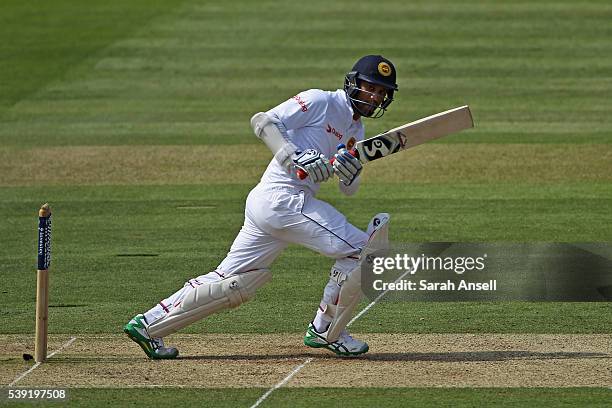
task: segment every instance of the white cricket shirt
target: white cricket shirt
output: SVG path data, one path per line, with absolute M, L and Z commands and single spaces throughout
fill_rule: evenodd
M 364 128 L 360 119 L 353 121 L 353 111 L 345 91 L 341 89 L 334 91 L 325 91 L 317 89 L 312 89 L 300 93 L 265 113 L 276 122 L 282 123 L 286 129 L 290 140 L 302 151 L 311 148 L 317 150 L 330 159 L 337 151 L 337 145 L 343 142 L 350 150 L 356 141 L 364 140 Z M 311 182 L 309 178 L 301 181 L 294 172 L 290 173 L 281 166 L 276 160 L 272 159 L 262 177 L 260 184 L 294 187 L 300 189 L 306 189 L 315 194 L 320 188 L 319 184 Z

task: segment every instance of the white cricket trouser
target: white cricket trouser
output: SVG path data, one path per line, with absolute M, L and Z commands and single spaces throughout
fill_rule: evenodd
M 247 196 L 244 224 L 226 257 L 216 269 L 225 276 L 254 269 L 268 268 L 287 245 L 291 243 L 299 244 L 336 260 L 335 268 L 348 274 L 356 265 L 356 258 L 367 242 L 367 234 L 350 224 L 345 216 L 328 203 L 317 199 L 307 192 L 284 187 L 271 187 L 259 185 Z
M 196 286 L 255 269 L 268 269 L 286 246 L 291 243 L 299 244 L 336 260 L 333 268 L 348 275 L 358 264 L 358 256 L 361 250 L 367 243 L 368 235 L 348 222 L 345 216 L 329 204 L 314 197 L 308 191 L 298 190 L 288 187 L 278 187 L 259 184 L 251 191 L 246 201 L 245 220 L 226 257 L 214 271 L 189 280 L 184 287 L 159 303 L 145 314 L 146 321 L 150 323 L 162 317 L 180 304 L 185 295 Z M 322 304 L 333 302 L 339 291 L 339 286 L 331 279 L 325 288 Z

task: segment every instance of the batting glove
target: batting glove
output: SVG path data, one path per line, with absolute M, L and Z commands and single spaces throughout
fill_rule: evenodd
M 303 152 L 296 152 L 293 157 L 293 163 L 295 167 L 307 173 L 311 180 L 316 183 L 320 183 L 328 180 L 333 174 L 333 167 L 327 158 L 316 150 L 312 149 L 308 149 Z
M 362 169 L 362 163 L 348 152 L 343 144 L 339 144 L 338 147 L 338 152 L 334 156 L 333 167 L 334 171 L 338 176 L 341 182 L 347 186 L 351 185 L 356 178 L 360 173 Z

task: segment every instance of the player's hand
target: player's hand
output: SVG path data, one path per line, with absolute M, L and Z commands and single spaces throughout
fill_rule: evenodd
M 340 144 L 338 147 L 338 153 L 334 154 L 333 167 L 334 171 L 338 176 L 341 182 L 347 186 L 352 184 L 352 183 L 362 170 L 362 166 L 361 162 L 347 151 L 344 145 Z
M 308 149 L 303 152 L 296 152 L 292 159 L 295 167 L 307 173 L 311 180 L 316 183 L 320 183 L 329 179 L 333 174 L 333 167 L 327 158 L 316 150 L 312 149 Z

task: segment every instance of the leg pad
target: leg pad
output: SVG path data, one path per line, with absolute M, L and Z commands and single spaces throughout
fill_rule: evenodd
M 363 295 L 361 288 L 361 263 L 366 259 L 364 258 L 377 250 L 388 247 L 388 232 L 389 214 L 382 213 L 377 215 L 369 222 L 368 231 L 370 237 L 367 245 L 362 251 L 360 255 L 360 264 L 349 274 L 347 278 L 337 282 L 341 286 L 337 305 L 327 305 L 325 313 L 333 319 L 327 331 L 327 341 L 331 342 L 336 341 L 351 319 L 356 308 Z
M 217 282 L 203 284 L 194 288 L 185 297 L 180 305 L 172 310 L 169 314 L 154 322 L 147 329 L 150 337 L 162 337 L 175 332 L 209 315 L 227 309 L 237 307 L 252 298 L 258 289 L 271 280 L 271 272 L 267 269 L 257 269 L 228 277 Z

